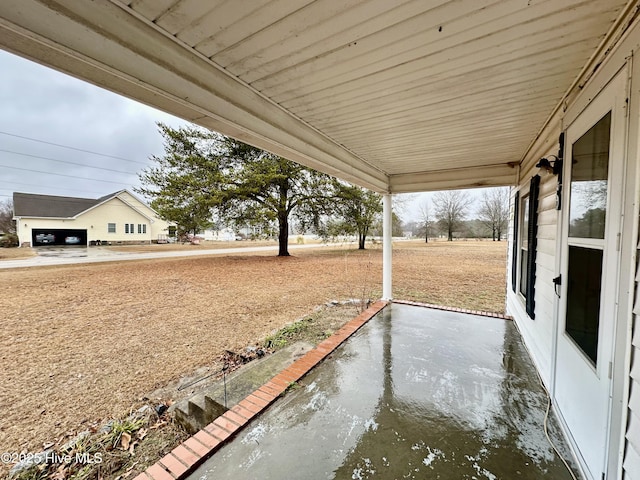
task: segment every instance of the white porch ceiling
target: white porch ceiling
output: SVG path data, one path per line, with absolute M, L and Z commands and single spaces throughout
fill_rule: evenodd
M 403 192 L 433 189 L 514 184 L 519 163 L 544 124 L 617 20 L 635 7 L 636 0 L 298 0 L 3 0 L 0 4 L 0 47 L 307 165 L 379 191 Z

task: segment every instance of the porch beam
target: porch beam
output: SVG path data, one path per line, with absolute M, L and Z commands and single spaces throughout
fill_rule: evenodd
M 418 172 L 410 174 L 392 175 L 390 179 L 391 191 L 395 193 L 404 193 L 420 191 L 433 191 L 464 188 L 510 186 L 517 184 L 517 163 L 511 164 L 500 164 L 477 167 L 461 168 L 428 172 Z
M 383 197 L 383 292 L 382 299 L 388 301 L 392 299 L 392 194 L 384 194 Z

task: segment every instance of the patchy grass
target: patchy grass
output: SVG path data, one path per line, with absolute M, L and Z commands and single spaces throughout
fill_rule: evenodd
M 159 416 L 149 404 L 145 404 L 126 417 L 100 424 L 95 424 L 64 443 L 62 439 L 55 443 L 47 445 L 47 455 L 35 461 L 33 466 L 19 471 L 12 478 L 16 480 L 72 479 L 76 480 L 114 478 L 122 479 L 133 478 L 150 466 L 181 442 L 187 439 L 189 435 L 177 425 L 165 414 Z

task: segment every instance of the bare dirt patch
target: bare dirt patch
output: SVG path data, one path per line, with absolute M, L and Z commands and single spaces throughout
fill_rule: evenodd
M 5 260 L 14 260 L 28 258 L 32 257 L 36 255 L 35 251 L 31 248 L 25 247 L 20 248 L 0 248 L 0 261 Z
M 382 252 L 376 248 L 367 251 L 347 250 L 298 251 L 291 257 L 248 255 L 183 258 L 8 270 L 0 271 L 0 283 L 5 287 L 0 302 L 3 314 L 0 323 L 0 397 L 4 413 L 0 428 L 0 452 L 40 451 L 42 444 L 123 414 L 143 398 L 205 368 L 215 369 L 224 350 L 238 351 L 261 340 L 278 329 L 314 311 L 317 306 L 334 299 L 378 298 L 381 293 Z M 394 251 L 394 295 L 399 298 L 498 312 L 504 311 L 506 245 L 502 242 L 468 242 L 440 243 L 399 242 Z M 344 321 L 356 315 L 355 308 L 344 316 Z

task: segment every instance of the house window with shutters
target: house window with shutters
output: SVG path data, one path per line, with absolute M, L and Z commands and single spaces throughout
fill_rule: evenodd
M 536 175 L 531 179 L 528 193 L 516 195 L 515 206 L 514 238 L 512 282 L 512 289 L 521 295 L 525 302 L 526 312 L 531 319 L 535 319 L 535 290 L 536 268 L 538 194 L 540 181 L 540 177 Z

